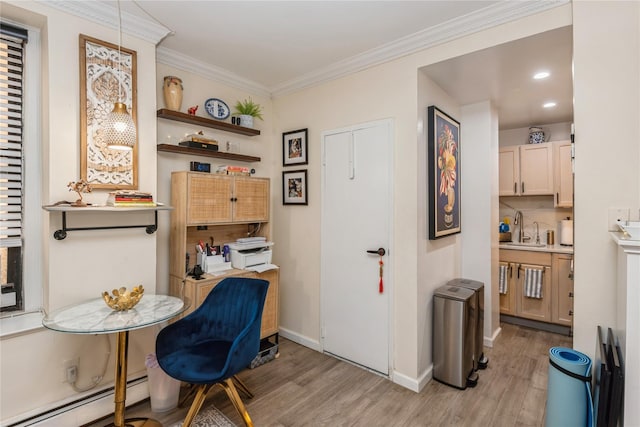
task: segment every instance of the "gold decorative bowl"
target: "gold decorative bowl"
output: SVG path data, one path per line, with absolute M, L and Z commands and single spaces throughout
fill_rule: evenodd
M 125 311 L 134 307 L 141 299 L 144 293 L 144 289 L 142 285 L 134 287 L 130 292 L 124 287 L 117 289 L 113 289 L 112 292 L 113 296 L 109 295 L 107 291 L 103 292 L 102 297 L 107 305 L 114 310 L 119 311 Z

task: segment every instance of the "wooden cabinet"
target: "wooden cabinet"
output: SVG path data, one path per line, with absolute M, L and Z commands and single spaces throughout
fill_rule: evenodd
M 512 270 L 514 278 L 511 283 L 515 289 L 515 313 L 503 313 L 539 321 L 548 322 L 552 322 L 551 309 L 551 301 L 553 297 L 551 279 L 551 254 L 543 252 L 522 251 L 516 250 L 500 250 L 500 261 L 513 264 Z M 542 279 L 542 294 L 541 298 L 532 298 L 525 296 L 524 288 L 525 282 L 525 268 L 541 269 L 544 271 Z
M 554 283 L 553 290 L 552 319 L 553 323 L 562 324 L 568 326 L 572 326 L 573 314 L 573 256 L 569 254 L 553 254 L 552 261 L 553 279 Z
M 506 294 L 499 294 L 500 308 L 500 313 L 514 316 L 517 314 L 516 305 L 516 283 L 514 271 L 517 271 L 518 264 L 513 262 L 499 262 L 506 267 Z
M 186 195 L 186 226 L 242 222 L 267 222 L 269 218 L 269 179 L 240 176 L 219 175 L 196 172 L 173 172 L 172 177 L 172 201 L 175 193 L 179 199 Z
M 519 195 L 519 184 L 520 180 L 519 161 L 519 146 L 503 147 L 499 151 L 499 196 L 512 196 Z
M 200 241 L 217 245 L 234 241 L 240 237 L 245 237 L 259 228 L 258 235 L 268 237 L 269 229 L 269 179 L 240 176 L 217 175 L 198 172 L 179 171 L 172 173 L 171 186 L 171 198 L 173 209 L 171 216 L 170 251 L 170 275 L 182 280 L 187 269 L 195 264 L 196 258 L 195 245 Z
M 499 196 L 551 195 L 554 193 L 553 152 L 551 143 L 540 143 L 500 148 L 499 153 Z
M 209 293 L 219 282 L 228 277 L 237 277 L 260 278 L 269 282 L 269 286 L 263 310 L 261 329 L 261 338 L 265 338 L 278 333 L 279 317 L 278 295 L 279 293 L 279 269 L 270 270 L 262 273 L 257 273 L 252 271 L 232 269 L 227 271 L 220 275 L 216 276 L 205 274 L 201 280 L 196 280 L 189 276 L 184 282 L 184 288 L 181 281 L 172 281 L 170 287 L 171 294 L 176 296 L 185 297 L 191 304 L 189 308 L 181 316 L 185 316 L 195 310 L 206 298 Z
M 529 144 L 520 146 L 520 195 L 549 195 L 553 194 L 553 155 L 551 143 L 544 143 L 540 144 Z
M 568 254 L 500 249 L 500 265 L 507 265 L 507 294 L 500 294 L 500 313 L 508 315 L 567 326 L 572 326 L 573 312 L 573 254 Z M 524 295 L 524 268 L 544 268 L 542 290 L 542 298 L 529 298 Z
M 554 190 L 555 194 L 554 203 L 556 207 L 573 207 L 573 185 L 572 154 L 572 147 L 570 141 L 553 142 L 554 156 Z
M 171 188 L 171 197 L 173 209 L 171 217 L 170 248 L 170 294 L 177 296 L 185 296 L 192 304 L 185 314 L 189 313 L 201 304 L 212 289 L 225 277 L 257 277 L 270 282 L 262 318 L 262 338 L 267 337 L 278 333 L 279 317 L 278 295 L 279 291 L 279 268 L 261 273 L 245 270 L 231 269 L 217 275 L 205 274 L 203 280 L 196 280 L 192 277 L 187 277 L 187 271 L 191 270 L 196 262 L 196 244 L 200 241 L 216 245 L 221 245 L 249 235 L 269 238 L 269 199 L 270 181 L 266 178 L 220 175 L 197 172 L 178 171 L 172 173 Z

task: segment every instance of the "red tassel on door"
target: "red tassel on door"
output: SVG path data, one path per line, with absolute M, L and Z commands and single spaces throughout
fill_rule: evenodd
M 379 262 L 379 273 L 380 277 L 379 284 L 379 292 L 381 295 L 384 291 L 383 280 L 383 268 L 384 264 L 381 257 L 380 261 Z

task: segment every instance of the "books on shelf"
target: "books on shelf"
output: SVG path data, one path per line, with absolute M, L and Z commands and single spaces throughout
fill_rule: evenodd
M 200 133 L 187 135 L 179 144 L 179 145 L 188 147 L 204 149 L 215 151 L 218 151 L 218 141 L 205 137 L 202 132 L 198 132 Z
M 222 165 L 217 167 L 216 172 L 217 174 L 236 175 L 244 175 L 248 176 L 251 175 L 251 169 L 247 167 L 242 166 L 230 165 Z
M 152 194 L 143 192 L 135 191 L 120 190 L 118 191 L 110 192 L 107 201 L 107 206 L 122 207 L 155 207 L 156 203 L 154 202 Z

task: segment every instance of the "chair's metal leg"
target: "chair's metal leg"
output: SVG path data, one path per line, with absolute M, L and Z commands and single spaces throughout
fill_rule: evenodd
M 207 394 L 213 385 L 202 385 L 198 386 L 198 390 L 193 402 L 187 414 L 183 423 L 183 427 L 190 427 L 193 420 L 201 408 L 203 404 Z
M 247 396 L 247 398 L 251 399 L 255 396 L 254 395 L 243 382 L 239 379 L 237 375 L 235 375 L 231 378 L 236 382 L 237 388 Z
M 253 427 L 253 423 L 241 399 L 240 398 L 231 378 L 229 378 L 220 384 L 225 390 L 227 394 L 232 402 L 234 406 L 243 419 L 244 422 L 247 427 Z M 186 423 L 183 427 L 187 427 Z
M 178 404 L 178 407 L 182 408 L 188 400 L 194 396 L 198 389 L 198 386 L 194 384 L 188 384 L 188 389 L 184 395 L 180 400 Z

